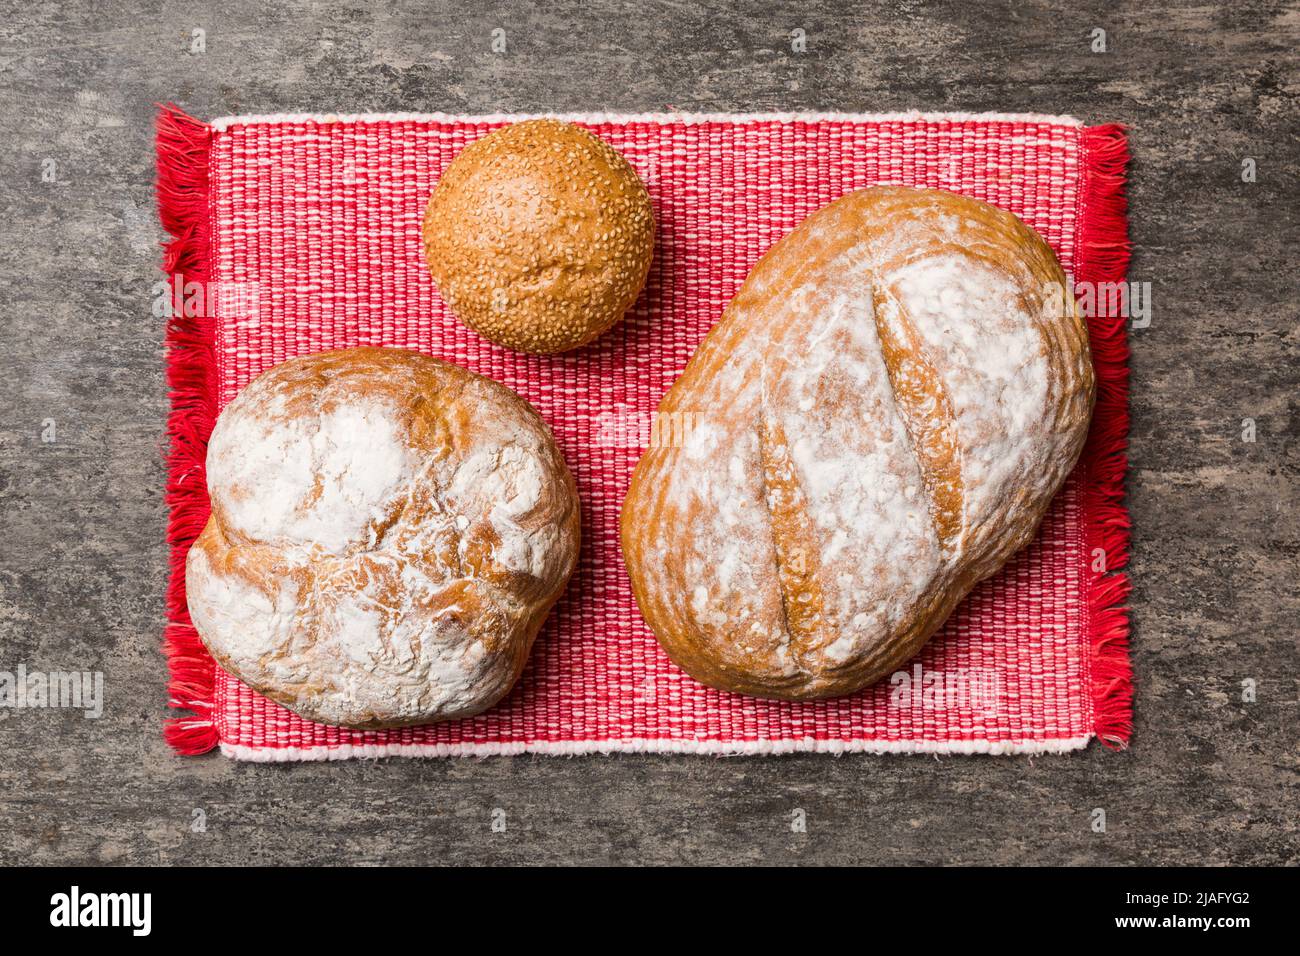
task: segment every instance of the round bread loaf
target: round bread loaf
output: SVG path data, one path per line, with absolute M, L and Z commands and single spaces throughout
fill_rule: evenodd
M 919 650 L 971 588 L 1028 543 L 1085 443 L 1095 393 L 1088 338 L 1060 266 L 1045 241 L 1012 215 L 978 201 L 939 191 L 876 187 L 847 195 L 810 216 L 760 260 L 660 405 L 657 435 L 671 439 L 649 449 L 636 467 L 622 513 L 622 544 L 635 595 L 646 620 L 671 658 L 694 677 L 716 688 L 765 697 L 800 700 L 849 694 L 891 673 Z
M 581 346 L 607 331 L 632 305 L 645 282 L 652 260 L 654 224 L 649 195 L 630 165 L 609 145 L 581 128 L 553 119 L 524 121 L 499 129 L 464 148 L 449 165 L 431 196 L 423 223 L 425 255 L 436 287 L 461 321 L 495 343 L 527 352 L 553 353 Z
M 504 386 L 461 368 L 420 354 L 393 349 L 356 348 L 293 359 L 270 369 L 248 384 L 225 409 L 212 432 L 206 460 L 212 516 L 187 555 L 186 578 L 189 616 L 219 665 L 265 695 L 311 720 L 357 728 L 397 727 L 476 714 L 495 704 L 517 680 L 538 630 L 577 564 L 579 512 L 574 482 L 548 428 L 527 402 Z

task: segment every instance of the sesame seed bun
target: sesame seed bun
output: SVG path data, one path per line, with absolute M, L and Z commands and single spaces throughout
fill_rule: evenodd
M 424 251 L 434 282 L 446 303 L 464 323 L 497 344 L 532 353 L 555 353 L 583 345 L 607 331 L 635 301 L 646 279 L 652 258 L 654 222 L 648 193 L 633 169 L 611 146 L 579 127 L 556 119 L 523 121 L 500 129 L 464 148 L 449 165 L 428 202 L 423 225 Z

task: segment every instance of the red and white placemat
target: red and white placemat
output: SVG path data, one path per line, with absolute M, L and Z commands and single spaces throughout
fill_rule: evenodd
M 1078 749 L 1095 736 L 1122 747 L 1130 732 L 1131 683 L 1125 610 L 1128 521 L 1122 502 L 1127 426 L 1127 350 L 1123 317 L 1106 313 L 1089 317 L 1100 388 L 1092 433 L 1083 459 L 1053 504 L 1035 543 L 974 592 L 915 660 L 892 678 L 847 699 L 801 704 L 763 701 L 706 689 L 676 668 L 656 644 L 634 604 L 618 544 L 618 513 L 634 465 L 648 438 L 650 414 L 758 258 L 809 213 L 849 190 L 880 184 L 931 186 L 967 194 L 1014 212 L 1046 237 L 1077 285 L 1122 281 L 1128 255 L 1123 185 L 1128 146 L 1118 126 L 1085 127 L 1071 118 L 1015 115 L 589 115 L 565 117 L 588 127 L 622 152 L 648 185 L 658 224 L 656 259 L 646 289 L 623 323 L 588 347 L 555 357 L 529 356 L 494 346 L 459 324 L 442 303 L 423 263 L 419 231 L 425 204 L 442 171 L 463 146 L 519 116 L 407 115 L 235 117 L 202 124 L 169 106 L 158 117 L 158 193 L 174 293 L 166 340 L 173 402 L 168 492 L 172 565 L 165 646 L 171 662 L 170 703 L 190 713 L 168 722 L 166 737 L 180 754 L 221 750 L 241 760 L 302 760 L 360 756 L 661 751 L 705 753 L 868 752 L 1040 753 Z M 203 455 L 217 413 L 254 375 L 294 355 L 357 345 L 414 348 L 489 375 L 525 396 L 551 425 L 577 480 L 583 503 L 584 538 L 579 570 L 542 632 L 520 683 L 501 704 L 477 718 L 395 731 L 357 732 L 311 723 L 265 699 L 216 667 L 189 623 L 184 594 L 184 555 L 208 516 Z

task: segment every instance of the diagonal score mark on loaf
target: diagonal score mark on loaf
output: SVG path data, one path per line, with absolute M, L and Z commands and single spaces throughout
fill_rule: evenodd
M 872 281 L 872 314 L 896 409 L 900 416 L 928 498 L 932 520 L 942 553 L 947 557 L 955 555 L 962 547 L 966 522 L 961 451 L 953 405 L 938 371 L 925 355 L 917 333 L 901 303 L 878 278 Z
M 785 629 L 794 656 L 798 659 L 811 649 L 822 623 L 822 595 L 816 579 L 817 570 L 815 529 L 807 510 L 807 499 L 798 481 L 795 464 L 782 425 L 769 415 L 764 402 L 758 429 L 758 440 L 764 500 L 767 507 L 773 542 Z

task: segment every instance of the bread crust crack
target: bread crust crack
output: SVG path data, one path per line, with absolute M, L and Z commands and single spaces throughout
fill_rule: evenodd
M 759 424 L 758 433 L 763 491 L 772 534 L 785 631 L 792 654 L 803 670 L 808 671 L 803 658 L 815 648 L 823 628 L 823 599 L 817 580 L 817 549 L 812 521 L 808 513 L 806 497 L 799 483 L 794 462 L 782 426 L 764 413 Z
M 964 541 L 966 526 L 965 498 L 962 474 L 962 455 L 952 403 L 939 372 L 926 357 L 916 332 L 900 301 L 876 278 L 872 284 L 872 315 L 896 408 L 922 479 L 934 529 L 944 557 L 960 554 Z

